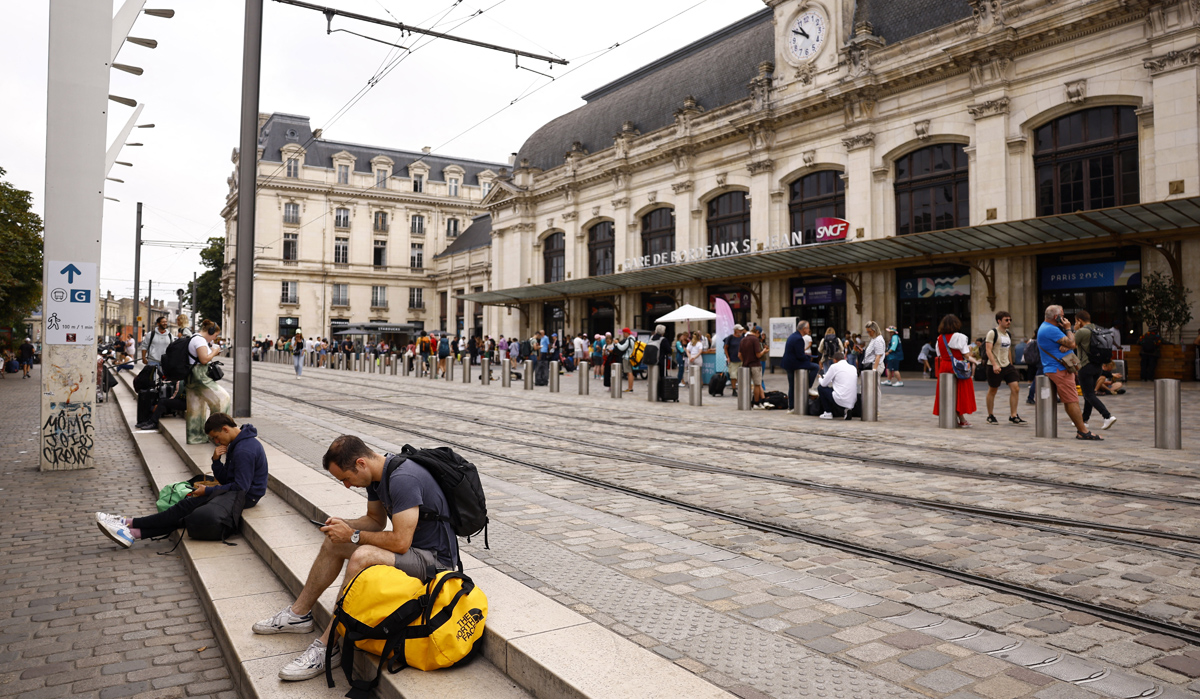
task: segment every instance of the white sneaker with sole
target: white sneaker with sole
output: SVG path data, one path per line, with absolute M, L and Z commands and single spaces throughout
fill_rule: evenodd
M 890 386 L 892 385 L 890 381 L 886 379 L 879 382 L 881 386 Z
M 116 515 L 96 512 L 96 520 L 100 531 L 122 547 L 127 549 L 131 547 L 134 540 L 133 536 L 129 529 L 123 522 L 123 518 Z
M 1103 430 L 1107 430 L 1117 421 L 1117 417 L 1114 415 L 1110 415 L 1109 417 L 1104 419 L 1101 428 Z
M 308 680 L 324 673 L 325 669 L 325 661 L 326 647 L 318 638 L 302 653 L 279 671 L 279 678 L 286 681 L 297 681 Z M 333 665 L 339 664 L 341 652 L 339 645 L 333 645 L 331 661 Z
M 892 384 L 893 387 L 900 387 L 904 386 L 904 382 L 900 381 Z
M 823 412 L 819 417 L 819 419 L 830 420 L 834 419 L 832 413 L 828 412 Z
M 257 634 L 269 635 L 283 633 L 311 633 L 313 629 L 313 619 L 311 613 L 304 616 L 295 615 L 289 605 L 272 617 L 258 622 L 253 625 L 252 630 Z

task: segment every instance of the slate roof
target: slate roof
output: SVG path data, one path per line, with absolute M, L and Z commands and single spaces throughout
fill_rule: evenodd
M 441 252 L 434 256 L 435 259 L 445 256 L 452 255 L 491 245 L 491 214 L 483 214 L 473 218 L 469 226 Z
M 477 160 L 379 147 L 321 139 L 313 140 L 309 117 L 282 113 L 272 113 L 260 131 L 259 145 L 264 148 L 262 160 L 272 162 L 282 162 L 281 148 L 291 142 L 305 148 L 305 166 L 333 169 L 333 155 L 344 150 L 355 156 L 354 172 L 371 173 L 373 168 L 371 160 L 382 154 L 394 160 L 392 175 L 398 177 L 410 177 L 408 166 L 419 159 L 429 167 L 429 180 L 434 181 L 444 181 L 443 168 L 455 164 L 464 169 L 463 185 L 478 185 L 478 174 L 486 170 L 498 173 L 500 169 L 509 165 Z
M 966 0 L 859 0 L 855 9 L 855 25 L 863 21 L 868 21 L 872 24 L 875 34 L 883 38 L 890 45 L 916 35 L 972 16 L 972 11 Z
M 532 167 L 547 169 L 560 165 L 576 140 L 593 153 L 612 146 L 613 140 L 625 121 L 631 121 L 644 134 L 671 124 L 686 95 L 694 96 L 704 109 L 711 110 L 749 97 L 749 81 L 756 76 L 758 63 L 774 60 L 775 52 L 771 8 L 749 16 L 583 96 L 587 104 L 545 124 L 528 138 L 517 154 L 517 163 L 526 158 Z M 870 20 L 876 34 L 893 44 L 921 33 L 972 16 L 967 0 L 858 0 L 854 22 Z
M 757 64 L 774 58 L 773 12 L 768 8 L 720 30 L 584 96 L 587 104 L 547 123 L 531 135 L 518 152 L 517 162 L 528 158 L 530 166 L 547 169 L 560 165 L 574 142 L 579 141 L 592 153 L 613 146 L 613 139 L 625 121 L 631 121 L 644 134 L 671 124 L 676 110 L 682 107 L 685 97 L 694 96 L 702 108 L 709 110 L 749 97 L 749 81 L 757 75 Z

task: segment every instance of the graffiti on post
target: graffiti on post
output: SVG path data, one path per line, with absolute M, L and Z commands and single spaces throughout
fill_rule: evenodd
M 64 467 L 78 467 L 84 465 L 89 461 L 94 444 L 94 428 L 92 416 L 92 403 L 51 403 L 49 416 L 42 427 L 42 455 L 43 463 L 51 468 Z

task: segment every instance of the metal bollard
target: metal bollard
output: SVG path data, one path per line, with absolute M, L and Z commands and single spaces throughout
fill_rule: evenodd
M 470 357 L 465 355 L 462 359 L 462 367 L 463 371 L 462 382 L 468 385 L 471 381 L 471 370 Z
M 590 385 L 590 374 L 589 376 L 590 367 L 588 362 L 581 362 L 577 369 L 578 395 L 589 395 Z
M 880 389 L 878 372 L 874 370 L 866 370 L 861 373 L 862 405 L 862 422 L 878 422 L 878 406 Z
M 506 357 L 501 359 L 501 370 L 502 374 L 501 379 L 501 384 L 502 388 L 509 388 L 511 385 L 511 359 Z
M 446 370 L 444 375 L 445 381 L 454 381 L 454 375 L 455 363 L 453 355 L 446 358 Z
M 377 358 L 372 356 L 368 355 L 366 359 L 368 364 L 368 373 L 377 373 Z
M 1161 449 L 1182 450 L 1181 387 L 1180 381 L 1173 379 L 1158 379 L 1154 381 L 1155 431 L 1155 448 Z
M 525 390 L 534 390 L 534 363 L 531 359 L 524 362 L 524 369 L 523 373 L 524 385 Z
M 394 357 L 390 363 L 391 367 L 391 375 L 396 376 L 399 370 L 398 368 L 400 363 L 402 363 L 403 359 L 399 357 Z
M 957 411 L 957 379 L 953 373 L 947 372 L 939 374 L 937 387 L 939 408 L 938 427 L 948 429 L 958 429 Z
M 741 389 L 738 395 L 737 404 L 737 410 L 742 411 L 751 410 L 754 393 L 751 383 L 751 369 L 747 367 L 742 367 L 738 372 L 738 382 Z
M 559 374 L 560 368 L 560 363 L 557 359 L 550 362 L 548 385 L 549 392 L 554 393 L 558 393 L 560 388 Z
M 481 358 L 481 384 L 486 386 L 490 384 L 491 359 L 487 357 Z
M 427 372 L 426 376 L 432 380 L 437 380 L 437 359 L 435 355 L 430 355 L 428 361 Z
M 698 366 L 687 367 L 689 383 L 689 405 L 698 407 L 702 406 L 702 399 L 704 387 L 702 381 L 702 368 Z
M 402 377 L 409 377 L 411 369 L 410 362 L 408 357 L 401 357 L 399 363 L 401 367 L 400 371 Z
M 623 392 L 621 384 L 622 374 L 622 367 L 619 362 L 615 362 L 610 365 L 610 397 L 619 399 L 623 397 Z
M 1035 418 L 1035 437 L 1053 439 L 1057 438 L 1057 394 L 1055 386 L 1049 377 L 1043 374 L 1036 377 L 1035 391 L 1036 395 Z
M 656 402 L 659 394 L 660 370 L 660 365 L 653 365 L 648 368 L 647 373 L 648 395 L 647 400 L 650 402 Z
M 795 393 L 793 401 L 793 414 L 800 416 L 807 416 L 807 406 L 810 399 L 808 392 L 809 390 L 809 370 L 805 369 L 798 369 L 793 372 L 793 382 Z

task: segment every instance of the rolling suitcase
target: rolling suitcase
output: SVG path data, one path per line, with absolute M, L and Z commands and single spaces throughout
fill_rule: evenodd
M 664 402 L 679 402 L 679 379 L 672 377 L 660 378 L 658 383 L 659 393 L 658 400 Z
M 160 394 L 157 388 L 138 392 L 137 417 L 137 423 L 140 424 L 150 420 L 154 410 L 157 406 Z
M 708 388 L 710 396 L 723 396 L 724 390 L 729 378 L 728 374 L 724 372 L 720 372 L 713 375 L 709 382 Z

